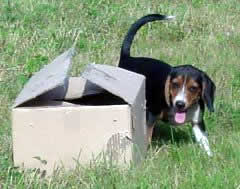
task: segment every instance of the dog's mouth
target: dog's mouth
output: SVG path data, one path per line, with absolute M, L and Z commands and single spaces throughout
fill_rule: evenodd
M 177 111 L 175 114 L 174 118 L 176 123 L 181 124 L 183 124 L 185 122 L 186 118 L 186 111 Z

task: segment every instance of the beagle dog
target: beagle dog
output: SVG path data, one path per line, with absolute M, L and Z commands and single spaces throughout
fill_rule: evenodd
M 149 143 L 151 142 L 152 134 L 155 123 L 159 119 L 172 125 L 177 127 L 191 121 L 193 132 L 197 141 L 200 145 L 207 153 L 210 157 L 212 155 L 207 136 L 203 117 L 205 106 L 205 104 L 210 112 L 214 112 L 214 107 L 213 105 L 214 101 L 215 85 L 207 74 L 193 66 L 189 65 L 184 65 L 173 67 L 163 61 L 145 57 L 132 57 L 130 54 L 131 45 L 135 35 L 140 28 L 140 27 L 149 22 L 160 20 L 168 20 L 174 18 L 173 16 L 168 16 L 156 14 L 152 14 L 143 17 L 136 21 L 130 28 L 124 39 L 121 50 L 120 57 L 119 67 L 144 75 L 146 78 L 146 92 L 147 124 L 147 135 Z

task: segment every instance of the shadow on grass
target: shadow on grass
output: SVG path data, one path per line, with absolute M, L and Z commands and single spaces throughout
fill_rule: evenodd
M 174 128 L 174 127 L 167 124 L 162 123 L 158 123 L 155 127 L 153 132 L 152 145 L 153 147 L 157 147 L 161 146 L 165 144 L 174 144 L 178 146 L 179 145 L 185 143 L 191 143 L 192 139 L 192 135 L 190 131 L 190 129 L 188 125 L 181 126 L 181 128 Z

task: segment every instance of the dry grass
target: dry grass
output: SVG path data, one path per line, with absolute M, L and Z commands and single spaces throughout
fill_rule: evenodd
M 3 0 L 0 7 L 0 137 L 0 182 L 3 188 L 137 188 L 141 189 L 148 188 L 235 188 L 239 187 L 240 155 L 240 126 L 240 76 L 239 72 L 240 42 L 240 2 L 236 0 L 225 0 L 221 1 L 209 0 L 181 0 L 177 1 L 133 0 L 126 1 L 96 0 L 81 0 L 55 1 L 43 0 L 39 1 L 27 0 L 12 1 L 8 0 Z M 14 168 L 12 161 L 10 111 L 14 99 L 30 76 L 62 52 L 75 44 L 77 51 L 77 55 L 74 59 L 72 75 L 79 75 L 86 64 L 93 62 L 104 64 L 116 65 L 118 61 L 120 48 L 124 35 L 131 24 L 140 17 L 146 14 L 155 12 L 171 15 L 176 15 L 176 21 L 165 23 L 158 22 L 147 25 L 140 30 L 133 45 L 132 54 L 138 56 L 146 56 L 161 59 L 173 65 L 186 64 L 192 64 L 207 72 L 217 84 L 216 113 L 206 116 L 210 142 L 215 156 L 209 159 L 193 141 L 190 129 L 170 130 L 166 127 L 159 129 L 167 136 L 155 144 L 148 157 L 141 165 L 124 171 L 115 167 L 108 168 L 103 164 L 83 168 L 79 167 L 71 171 L 64 171 L 48 179 L 42 179 L 33 171 L 22 172 Z

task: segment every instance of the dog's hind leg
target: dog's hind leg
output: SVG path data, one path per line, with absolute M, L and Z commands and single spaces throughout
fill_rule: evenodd
M 147 115 L 147 138 L 148 144 L 151 144 L 153 131 L 157 118 L 158 117 L 154 115 L 150 112 L 148 112 Z
M 149 126 L 148 124 L 147 127 L 147 139 L 149 146 L 151 144 L 153 131 L 154 127 L 154 125 Z

